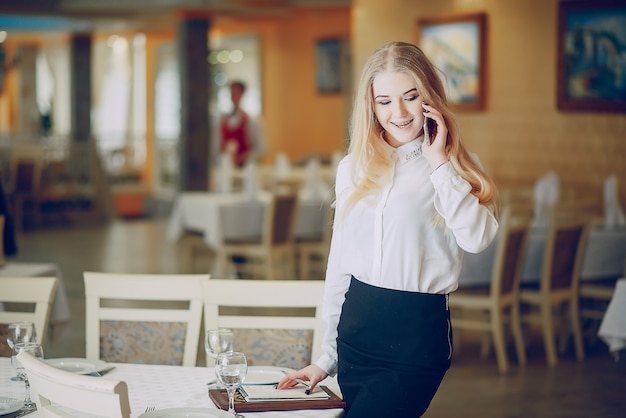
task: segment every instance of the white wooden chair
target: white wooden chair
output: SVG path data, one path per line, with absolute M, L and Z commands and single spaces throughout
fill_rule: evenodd
M 311 281 L 291 280 L 271 281 L 212 279 L 204 283 L 204 329 L 231 328 L 236 336 L 235 350 L 244 351 L 254 364 L 260 364 L 265 361 L 267 365 L 291 367 L 306 365 L 318 358 L 321 352 L 321 341 L 323 330 L 321 311 L 324 281 Z M 283 330 L 287 332 L 307 330 L 312 331 L 312 336 L 304 353 L 303 341 L 305 337 L 299 336 L 296 343 L 287 343 L 287 349 L 276 348 L 278 344 L 271 344 L 271 331 Z M 302 364 L 293 364 L 281 363 L 282 357 L 290 351 L 289 357 L 302 356 L 299 360 Z M 255 360 L 255 353 L 261 339 L 269 343 L 263 344 L 264 360 L 260 355 Z M 212 361 L 208 357 L 207 364 Z
M 522 365 L 526 363 L 525 349 L 521 330 L 520 311 L 519 287 L 526 247 L 530 219 L 514 218 L 507 207 L 503 212 L 501 219 L 496 252 L 492 270 L 490 285 L 488 289 L 461 289 L 451 293 L 449 302 L 452 313 L 452 329 L 481 331 L 490 334 L 495 349 L 499 371 L 504 373 L 510 369 L 506 349 L 505 326 L 508 325 L 512 332 L 519 364 Z M 490 341 L 483 340 L 482 354 L 484 358 L 487 354 Z
M 202 283 L 208 280 L 209 275 L 159 274 L 139 274 L 84 272 L 86 303 L 86 357 L 91 360 L 102 359 L 108 361 L 132 363 L 136 362 L 156 364 L 181 364 L 185 366 L 196 366 L 198 346 L 202 317 Z M 125 348 L 119 349 L 121 343 Z M 179 348 L 182 344 L 182 354 Z
M 110 418 L 130 418 L 130 406 L 126 382 L 80 375 L 55 368 L 27 353 L 23 352 L 18 354 L 17 358 L 24 367 L 31 387 L 31 397 L 36 402 L 38 415 L 45 418 L 57 417 L 58 418 L 79 417 L 87 415 L 93 415 Z
M 0 277 L 0 302 L 4 305 L 2 310 L 0 310 L 0 323 L 5 324 L 21 321 L 31 321 L 35 324 L 38 340 L 44 347 L 47 334 L 52 303 L 60 280 L 55 277 Z M 34 304 L 34 310 L 28 310 L 25 306 Z

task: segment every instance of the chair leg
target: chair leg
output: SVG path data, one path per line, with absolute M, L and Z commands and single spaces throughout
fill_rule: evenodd
M 581 361 L 585 358 L 583 339 L 579 313 L 578 299 L 575 296 L 570 302 L 570 321 L 574 339 L 577 361 Z
M 511 309 L 511 326 L 514 339 L 517 357 L 519 365 L 526 365 L 526 357 L 525 346 L 521 326 L 521 322 L 519 304 L 514 304 Z
M 548 366 L 553 367 L 557 365 L 558 361 L 556 351 L 556 347 L 551 305 L 547 304 L 542 304 L 540 308 L 541 325 L 543 336 L 545 353 Z
M 493 312 L 492 321 L 492 331 L 493 339 L 496 355 L 499 371 L 502 373 L 508 371 L 508 360 L 506 350 L 505 338 L 503 321 L 502 312 L 498 310 Z
M 306 252 L 301 252 L 300 255 L 300 279 L 306 280 L 310 279 L 310 273 L 309 269 L 310 269 L 309 263 L 310 261 L 309 254 Z

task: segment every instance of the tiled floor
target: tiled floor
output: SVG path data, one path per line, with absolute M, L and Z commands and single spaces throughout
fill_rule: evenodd
M 515 366 L 505 375 L 498 374 L 494 357 L 484 360 L 479 359 L 478 347 L 471 343 L 463 343 L 463 350 L 456 350 L 452 366 L 425 416 L 429 418 L 473 417 L 626 417 L 626 353 L 619 363 L 615 363 L 602 342 L 598 341 L 589 347 L 585 362 L 577 363 L 572 352 L 567 352 L 554 369 L 547 369 L 540 341 L 532 341 L 529 350 L 529 364 L 523 368 Z M 12 260 L 19 261 L 53 262 L 59 265 L 69 297 L 73 319 L 68 337 L 47 346 L 46 357 L 56 357 L 85 356 L 84 329 L 84 290 L 81 273 L 87 270 L 100 271 L 163 273 L 179 272 L 179 249 L 176 243 L 168 242 L 165 236 L 166 225 L 164 221 L 133 220 L 129 221 L 114 221 L 107 225 L 72 228 L 48 228 L 25 232 L 19 239 L 19 255 Z

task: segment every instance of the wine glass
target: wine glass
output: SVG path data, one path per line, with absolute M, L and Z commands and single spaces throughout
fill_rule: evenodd
M 205 336 L 205 350 L 207 355 L 215 360 L 220 353 L 230 352 L 234 352 L 234 335 L 231 329 L 220 328 L 218 329 L 211 329 L 206 331 Z
M 22 409 L 27 411 L 36 410 L 36 404 L 31 400 L 30 393 L 30 384 L 27 375 L 23 366 L 16 356 L 22 352 L 27 352 L 35 357 L 42 359 L 44 356 L 41 344 L 34 342 L 29 342 L 25 343 L 14 343 L 13 354 L 11 361 L 13 367 L 25 383 L 25 390 L 26 388 L 24 406 Z
M 241 386 L 246 376 L 248 367 L 247 364 L 247 360 L 244 353 L 231 351 L 218 354 L 215 366 L 215 371 L 218 381 L 225 386 L 228 394 L 229 402 L 229 407 L 228 412 L 232 414 L 236 417 L 242 417 L 236 413 L 234 406 L 234 397 L 236 389 Z
M 7 339 L 6 337 L 7 344 L 12 351 L 12 358 L 13 356 L 13 349 L 15 344 L 20 343 L 36 342 L 37 340 L 36 332 L 34 323 L 31 321 L 21 321 L 10 323 L 8 326 Z M 11 377 L 11 381 L 23 381 L 22 377 L 18 375 Z

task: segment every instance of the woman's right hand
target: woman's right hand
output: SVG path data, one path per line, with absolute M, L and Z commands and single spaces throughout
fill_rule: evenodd
M 312 391 L 318 383 L 325 379 L 329 375 L 317 365 L 312 364 L 302 369 L 288 374 L 281 379 L 277 386 L 277 389 L 287 389 L 295 386 L 299 383 L 295 379 L 299 379 L 307 382 L 311 385 L 310 390 Z

